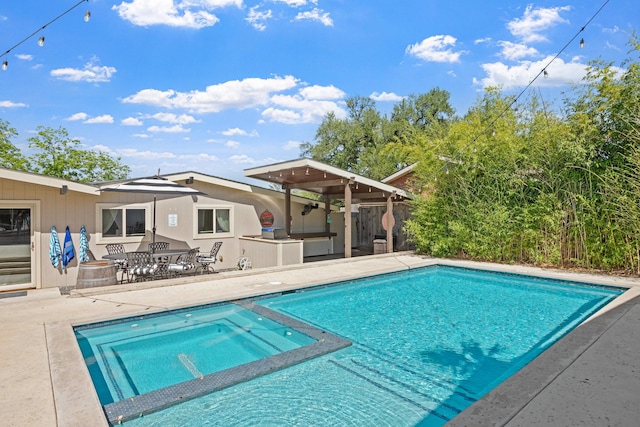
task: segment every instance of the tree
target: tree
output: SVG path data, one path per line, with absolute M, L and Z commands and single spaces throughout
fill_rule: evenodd
M 29 170 L 29 162 L 21 153 L 19 149 L 11 143 L 11 139 L 18 135 L 17 134 L 16 130 L 10 126 L 8 122 L 0 119 L 0 166 L 9 169 L 27 171 Z
M 383 142 L 381 130 L 383 120 L 375 106 L 375 101 L 367 97 L 356 96 L 346 99 L 347 111 L 347 117 L 343 119 L 338 118 L 333 111 L 328 113 L 318 128 L 315 139 L 316 143 L 305 143 L 301 144 L 302 156 L 310 158 L 327 163 L 333 166 L 375 179 L 379 179 L 395 172 L 395 165 L 392 160 L 380 153 Z
M 121 162 L 120 157 L 114 158 L 106 152 L 82 149 L 79 140 L 70 138 L 65 128 L 54 129 L 47 127 L 39 126 L 37 135 L 28 139 L 30 148 L 37 150 L 32 157 L 32 172 L 80 182 L 93 182 L 106 181 L 126 178 L 130 172 L 130 168 Z

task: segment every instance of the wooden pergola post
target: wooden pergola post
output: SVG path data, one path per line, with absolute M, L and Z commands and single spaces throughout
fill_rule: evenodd
M 324 209 L 325 213 L 325 231 L 326 233 L 330 233 L 330 227 L 331 225 L 329 221 L 329 217 L 331 212 L 330 207 L 330 199 L 328 195 L 325 195 L 324 198 L 325 205 Z
M 393 227 L 394 223 L 393 208 L 392 195 L 390 194 L 386 201 L 387 207 L 387 218 L 386 231 L 387 249 L 387 253 L 393 253 Z
M 352 233 L 351 220 L 351 215 L 352 195 L 351 188 L 349 183 L 347 183 L 344 190 L 345 202 L 345 211 L 344 215 L 345 225 L 345 235 L 344 239 L 345 243 L 345 258 L 351 258 Z
M 285 229 L 288 237 L 291 233 L 291 192 L 289 186 L 285 186 Z

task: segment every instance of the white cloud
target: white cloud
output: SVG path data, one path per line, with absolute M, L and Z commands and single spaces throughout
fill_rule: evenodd
M 485 37 L 487 38 L 483 38 L 474 40 L 474 44 L 479 44 L 488 43 L 492 41 L 491 37 Z
M 374 92 L 368 97 L 376 101 L 384 102 L 388 101 L 395 102 L 400 101 L 405 98 L 403 97 L 392 92 L 393 93 L 381 92 L 383 93 Z
M 527 57 L 534 57 L 539 55 L 538 50 L 532 47 L 529 47 L 523 44 L 508 42 L 510 41 L 502 41 L 498 43 L 502 48 L 500 55 L 504 58 L 508 60 L 518 60 Z
M 95 82 L 109 82 L 111 78 L 117 71 L 115 67 L 102 66 L 95 64 L 99 61 L 94 57 L 91 61 L 84 65 L 84 69 L 64 68 L 51 70 L 50 75 L 61 80 L 71 81 L 78 82 L 76 81 Z
M 139 134 L 132 134 L 133 137 L 140 138 L 144 139 L 152 137 L 150 136 L 152 135 L 137 133 Z
M 174 153 L 166 152 L 157 152 L 146 150 L 148 151 L 140 151 L 134 148 L 116 149 L 117 154 L 123 157 L 132 158 L 137 158 L 145 160 L 171 159 L 178 157 Z
M 330 18 L 329 13 L 315 7 L 312 11 L 300 12 L 293 20 L 310 20 L 319 22 L 326 26 L 333 26 L 333 20 Z
M 238 141 L 228 140 L 225 144 L 226 147 L 231 148 L 237 148 L 241 145 L 240 144 Z
M 305 87 L 299 90 L 300 95 L 306 99 L 311 100 L 341 99 L 346 95 L 343 91 L 337 88 L 332 85 L 328 86 L 313 85 L 311 86 Z
M 461 54 L 466 53 L 465 51 L 454 52 L 449 48 L 455 46 L 457 40 L 455 37 L 448 35 L 437 35 L 426 38 L 422 42 L 411 45 L 406 48 L 406 52 L 423 60 L 431 62 L 450 62 L 448 63 L 458 62 Z
M 4 100 L 6 101 L 0 101 L 0 107 L 5 108 L 12 108 L 27 107 L 27 104 L 21 103 L 17 103 L 10 101 Z
M 288 95 L 277 95 L 272 97 L 272 102 L 277 106 L 267 108 L 262 112 L 262 116 L 270 121 L 288 124 L 313 123 L 320 122 L 328 113 L 333 111 L 338 118 L 346 118 L 346 112 L 336 103 L 332 101 L 314 100 L 309 100 L 297 95 L 292 96 Z
M 287 141 L 282 147 L 282 149 L 286 151 L 295 150 L 299 149 L 301 143 L 298 141 L 297 141 L 289 140 L 291 141 Z
M 114 122 L 114 118 L 110 115 L 106 114 L 85 120 L 83 123 L 88 124 L 110 124 Z
M 230 157 L 229 156 L 229 160 L 235 163 L 242 164 L 255 164 L 255 160 L 252 158 L 246 155 L 235 155 Z
M 127 126 L 142 126 L 143 124 L 143 122 L 137 118 L 131 117 L 129 117 L 122 120 L 121 119 L 121 124 Z
M 542 33 L 546 30 L 560 23 L 568 23 L 569 21 L 560 16 L 560 12 L 568 11 L 572 8 L 568 6 L 561 7 L 545 8 L 540 8 L 534 9 L 531 4 L 526 7 L 523 17 L 520 19 L 517 18 L 507 23 L 507 29 L 515 36 L 526 42 L 538 42 L 547 40 Z
M 152 132 L 173 133 L 187 133 L 191 130 L 187 128 L 183 128 L 181 125 L 177 124 L 175 125 L 170 127 L 158 126 L 152 126 L 147 129 L 147 131 Z
M 266 28 L 266 21 L 272 18 L 272 12 L 270 9 L 266 11 L 259 11 L 258 8 L 260 6 L 254 6 L 249 9 L 249 13 L 245 19 L 247 22 L 253 26 L 253 28 L 259 31 L 264 31 Z
M 220 132 L 222 135 L 229 136 L 246 136 L 255 137 L 259 136 L 258 132 L 255 129 L 250 132 L 248 132 L 242 129 L 238 128 L 231 128 L 224 131 Z
M 79 112 L 72 115 L 65 119 L 65 120 L 70 121 L 80 121 L 85 120 L 88 118 L 88 114 L 83 112 Z
M 482 67 L 488 76 L 478 81 L 474 78 L 474 83 L 485 87 L 494 86 L 501 87 L 505 89 L 526 86 L 544 69 L 547 64 L 551 61 L 552 57 L 548 57 L 544 59 L 536 62 L 524 61 L 518 65 L 510 66 L 500 62 L 483 64 Z M 548 72 L 548 78 L 543 78 L 541 74 L 534 84 L 540 86 L 557 87 L 579 82 L 586 74 L 586 64 L 575 62 L 564 62 L 561 58 L 557 58 L 546 68 Z
M 275 3 L 284 3 L 292 7 L 298 7 L 306 5 L 309 2 L 306 0 L 271 0 Z M 310 1 L 314 4 L 317 4 L 317 0 L 313 1 L 314 0 Z
M 203 91 L 179 92 L 172 90 L 162 91 L 154 89 L 145 89 L 124 99 L 123 102 L 128 103 L 144 104 L 167 108 L 180 108 L 201 113 L 209 113 L 218 112 L 229 109 L 245 109 L 268 104 L 272 93 L 286 90 L 296 87 L 298 80 L 291 76 L 266 79 L 250 78 L 230 81 L 216 85 L 209 86 Z
M 119 5 L 114 5 L 111 9 L 116 11 L 121 18 L 134 24 L 140 26 L 163 25 L 198 29 L 215 25 L 220 19 L 209 11 L 230 6 L 234 6 L 239 9 L 243 7 L 243 0 L 184 0 L 180 1 L 172 0 L 133 0 L 129 2 L 123 2 Z
M 178 124 L 182 125 L 194 123 L 198 123 L 201 121 L 196 119 L 192 116 L 184 114 L 178 115 L 171 113 L 157 113 L 152 115 L 147 116 L 148 118 L 152 118 L 162 122 Z
M 178 158 L 182 160 L 201 161 L 209 162 L 211 161 L 215 161 L 220 160 L 214 155 L 213 155 L 206 153 L 198 153 L 200 154 L 184 155 L 179 155 Z
M 29 61 L 33 60 L 33 55 L 27 54 L 16 54 L 15 57 L 21 60 Z

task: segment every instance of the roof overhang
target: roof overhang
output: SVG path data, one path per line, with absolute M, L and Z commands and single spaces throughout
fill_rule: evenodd
M 62 194 L 64 194 L 68 191 L 72 191 L 80 193 L 89 194 L 96 196 L 99 195 L 97 187 L 92 185 L 67 180 L 33 173 L 8 169 L 4 168 L 0 168 L 0 178 L 11 180 L 60 189 Z
M 355 174 L 351 172 L 310 159 L 303 158 L 244 170 L 245 176 L 281 185 L 284 188 L 292 190 L 297 189 L 314 192 L 333 199 L 343 199 L 345 195 L 345 186 L 350 185 L 353 201 L 372 202 L 384 202 L 390 197 L 395 201 L 401 201 L 412 197 L 407 192 L 399 188 Z

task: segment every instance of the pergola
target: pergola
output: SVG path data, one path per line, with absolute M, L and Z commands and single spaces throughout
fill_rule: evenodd
M 291 190 L 299 189 L 321 194 L 324 200 L 326 214 L 330 213 L 330 200 L 335 199 L 343 200 L 345 205 L 345 215 L 350 215 L 345 218 L 345 258 L 351 257 L 351 225 L 350 216 L 352 204 L 356 202 L 386 202 L 387 210 L 387 220 L 386 233 L 387 242 L 393 242 L 392 232 L 394 219 L 393 214 L 393 203 L 403 201 L 410 197 L 404 190 L 314 160 L 303 158 L 244 170 L 245 176 L 281 185 L 285 193 L 285 214 L 288 219 L 291 215 Z M 317 237 L 330 237 L 330 223 L 326 223 L 324 233 L 291 234 L 291 227 L 289 221 L 285 221 L 287 234 L 294 238 Z M 387 244 L 387 252 L 393 252 L 393 244 Z

